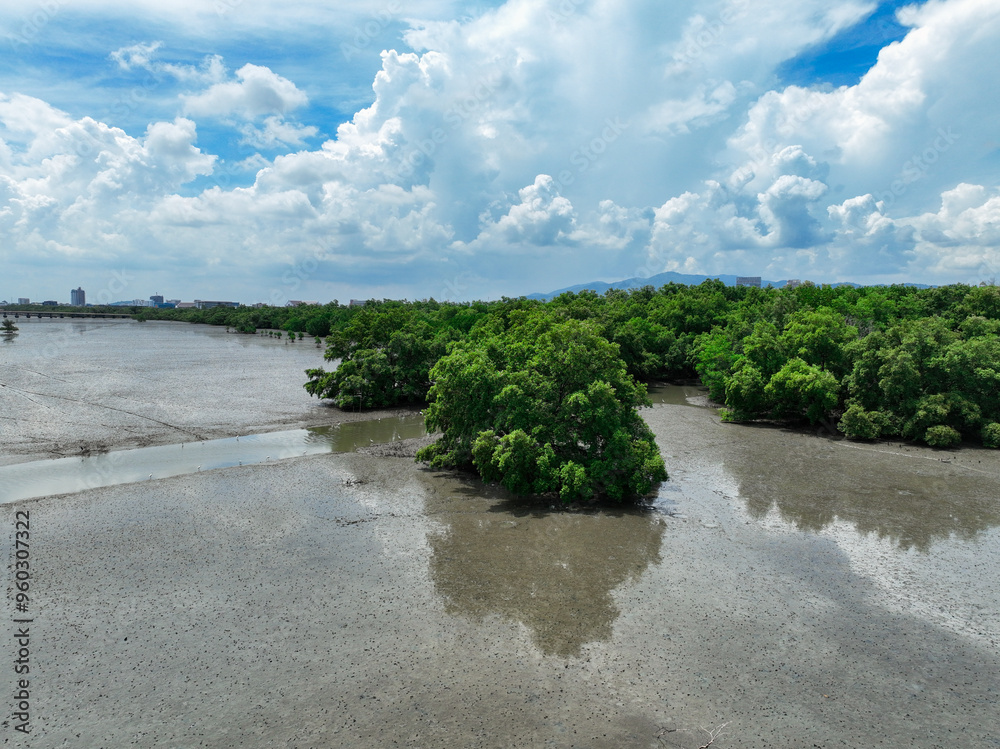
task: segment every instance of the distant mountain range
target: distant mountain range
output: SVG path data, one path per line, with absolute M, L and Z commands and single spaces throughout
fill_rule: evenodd
M 697 285 L 708 279 L 718 279 L 728 286 L 735 286 L 739 277 L 735 275 L 712 275 L 684 274 L 671 271 L 662 273 L 646 278 L 637 277 L 615 282 L 604 282 L 598 281 L 571 286 L 546 293 L 537 293 L 526 295 L 530 299 L 549 300 L 565 292 L 572 292 L 576 293 L 586 290 L 592 290 L 601 295 L 609 289 L 634 289 L 649 285 L 658 288 L 671 282 L 688 285 Z M 779 288 L 786 286 L 787 280 L 770 281 L 762 278 L 761 287 L 771 286 Z M 832 286 L 849 286 L 858 287 L 864 285 L 850 282 L 836 282 Z M 918 288 L 930 288 L 930 286 L 922 284 L 904 284 Z

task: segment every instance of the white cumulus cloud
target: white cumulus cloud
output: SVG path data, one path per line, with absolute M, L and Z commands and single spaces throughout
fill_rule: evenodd
M 600 278 L 612 279 L 667 270 L 855 280 L 967 280 L 997 260 L 1000 189 L 996 174 L 999 82 L 983 72 L 1000 68 L 1000 9 L 994 0 L 935 0 L 899 12 L 909 34 L 881 51 L 877 62 L 855 86 L 775 86 L 778 67 L 871 14 L 873 2 L 694 0 L 665 4 L 656 0 L 510 0 L 459 22 L 431 12 L 382 53 L 380 69 L 371 73 L 371 99 L 342 121 L 320 122 L 310 96 L 326 95 L 323 71 L 284 75 L 249 61 L 232 74 L 215 53 L 194 65 L 169 62 L 167 46 L 151 40 L 119 48 L 110 56 L 122 73 L 144 69 L 174 80 L 171 114 L 153 116 L 131 135 L 94 117 L 70 115 L 41 99 L 14 92 L 0 96 L 0 226 L 16 245 L 52 255 L 143 258 L 211 273 L 236 261 L 250 273 L 316 258 L 313 282 L 375 289 L 400 295 L 520 293 Z M 218 158 L 197 145 L 198 125 L 218 138 L 268 153 L 238 156 L 251 177 L 234 188 L 218 177 Z M 353 40 L 362 24 L 338 37 Z M 316 145 L 321 130 L 336 135 Z
M 275 73 L 267 67 L 248 63 L 235 72 L 236 80 L 217 83 L 201 93 L 183 96 L 185 113 L 193 116 L 216 117 L 222 118 L 234 115 L 250 120 L 272 114 L 284 114 L 308 104 L 308 97 L 293 82 Z

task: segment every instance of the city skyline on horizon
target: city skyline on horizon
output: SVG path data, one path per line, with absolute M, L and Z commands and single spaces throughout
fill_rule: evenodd
M 262 299 L 238 299 L 233 296 L 222 295 L 210 300 L 202 295 L 188 299 L 179 297 L 167 299 L 167 295 L 156 292 L 148 297 L 135 297 L 131 299 L 115 299 L 107 302 L 87 301 L 87 306 L 110 305 L 127 305 L 130 301 L 142 303 L 134 306 L 149 306 L 148 303 L 157 300 L 168 303 L 177 303 L 207 301 L 237 302 L 242 305 L 265 304 L 272 306 L 284 306 L 298 304 L 325 304 L 336 301 L 342 304 L 348 303 L 335 296 L 323 301 L 323 296 L 316 301 L 308 301 L 288 299 L 273 302 Z M 731 277 L 737 280 L 731 285 L 746 285 L 739 282 L 745 278 L 749 280 L 757 279 L 761 286 L 776 284 L 800 285 L 804 282 L 822 285 L 841 285 L 874 286 L 886 284 L 857 284 L 850 280 L 842 279 L 834 281 L 792 278 L 780 279 L 766 279 L 759 276 L 741 277 L 733 273 L 721 273 L 719 274 L 685 274 L 695 276 L 704 276 L 708 278 Z M 42 304 L 41 297 L 20 297 L 15 296 L 7 300 L 0 300 L 3 304 Z M 642 280 L 650 277 L 634 277 L 630 279 L 615 279 L 608 281 L 597 279 L 574 285 L 580 286 L 608 284 L 612 285 L 631 280 Z M 559 287 L 559 289 L 525 291 L 513 295 L 527 297 L 550 294 L 570 287 Z M 45 296 L 45 301 L 63 304 L 72 304 L 72 294 L 79 289 L 86 290 L 79 287 L 70 290 L 70 302 L 66 302 L 61 298 L 52 299 L 52 295 Z M 437 301 L 449 301 L 466 302 L 491 300 L 487 298 L 479 299 L 470 298 L 451 300 L 437 299 Z M 996 285 L 997 277 L 980 280 L 979 285 Z M 900 282 L 905 285 L 922 286 L 934 286 L 915 282 Z M 410 301 L 422 299 L 426 300 L 433 297 L 412 297 L 405 299 Z M 390 297 L 367 297 L 367 299 L 401 299 Z M 14 301 L 27 298 L 27 302 Z

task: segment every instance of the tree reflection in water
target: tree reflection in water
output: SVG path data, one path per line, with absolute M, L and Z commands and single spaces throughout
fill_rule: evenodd
M 746 437 L 728 444 L 722 457 L 726 469 L 738 480 L 740 495 L 752 517 L 762 520 L 775 506 L 782 519 L 803 530 L 820 531 L 837 519 L 852 523 L 859 533 L 889 539 L 900 551 L 915 549 L 927 553 L 934 542 L 950 538 L 973 542 L 984 531 L 1000 524 L 1000 483 L 994 452 L 971 448 L 953 454 L 918 446 L 890 446 L 830 440 L 766 427 L 736 427 Z
M 443 527 L 428 538 L 433 553 L 430 562 L 431 577 L 449 613 L 481 621 L 494 614 L 527 626 L 536 645 L 546 654 L 567 657 L 578 654 L 585 643 L 611 639 L 614 620 L 620 615 L 612 594 L 621 584 L 637 580 L 650 564 L 658 564 L 664 527 L 657 515 L 641 510 L 609 510 L 585 514 L 550 511 L 512 501 L 505 495 L 476 481 L 446 480 L 429 493 L 427 512 L 441 522 Z

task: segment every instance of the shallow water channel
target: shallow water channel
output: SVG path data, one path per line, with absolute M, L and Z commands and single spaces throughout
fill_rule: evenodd
M 203 441 L 108 452 L 96 455 L 36 461 L 0 467 L 0 504 L 24 499 L 76 492 L 96 488 L 183 475 L 233 466 L 248 465 L 314 454 L 350 452 L 360 447 L 426 435 L 423 416 L 414 414 L 403 416 L 389 416 L 372 420 Z

